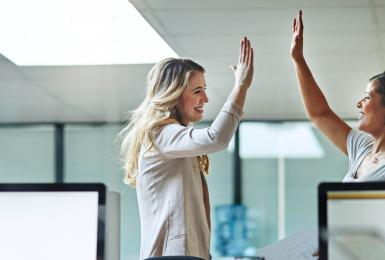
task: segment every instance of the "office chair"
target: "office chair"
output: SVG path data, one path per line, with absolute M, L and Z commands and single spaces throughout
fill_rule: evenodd
M 161 256 L 157 257 L 152 257 L 144 259 L 145 260 L 206 260 L 204 259 L 199 257 L 189 256 Z

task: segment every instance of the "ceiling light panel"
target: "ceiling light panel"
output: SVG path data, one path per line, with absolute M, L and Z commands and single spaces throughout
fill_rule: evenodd
M 147 22 L 128 0 L 37 0 L 33 1 L 23 0 L 0 0 L 0 7 L 2 13 L 0 20 L 0 53 L 19 66 L 70 65 L 94 65 L 154 63 L 165 57 L 178 57 L 174 51 Z

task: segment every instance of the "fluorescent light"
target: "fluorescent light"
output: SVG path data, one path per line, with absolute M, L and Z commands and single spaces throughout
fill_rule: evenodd
M 312 132 L 310 124 L 306 123 L 287 123 L 279 124 L 257 123 L 249 123 L 245 122 L 240 125 L 240 157 L 243 159 L 268 158 L 320 158 L 324 156 L 324 152 L 321 146 Z
M 172 49 L 146 21 L 128 0 L 7 0 L 1 0 L 0 5 L 2 12 L 0 19 L 0 53 L 16 64 L 22 66 L 57 65 L 97 65 L 154 63 L 166 57 L 178 57 Z

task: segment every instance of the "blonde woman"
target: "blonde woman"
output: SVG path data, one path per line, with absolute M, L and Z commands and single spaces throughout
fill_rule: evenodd
M 238 65 L 233 67 L 235 78 L 234 86 L 219 114 L 209 128 L 197 129 L 190 124 L 202 119 L 205 104 L 208 100 L 203 66 L 187 59 L 166 59 L 157 63 L 148 74 L 147 93 L 143 102 L 133 113 L 130 122 L 121 133 L 123 140 L 121 148 L 126 175 L 124 181 L 136 187 L 141 223 L 141 244 L 140 259 L 155 256 L 177 255 L 186 256 L 194 256 L 206 259 L 210 259 L 210 234 L 211 230 L 209 196 L 205 176 L 208 172 L 209 164 L 207 154 L 225 149 L 236 130 L 242 117 L 245 98 L 253 77 L 253 50 L 246 36 L 241 42 Z

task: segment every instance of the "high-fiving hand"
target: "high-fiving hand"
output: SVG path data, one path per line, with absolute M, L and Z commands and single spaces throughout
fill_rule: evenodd
M 244 37 L 241 42 L 240 49 L 240 53 L 238 62 L 237 66 L 231 66 L 235 76 L 235 86 L 238 86 L 244 88 L 249 88 L 249 85 L 250 87 L 252 81 L 254 68 L 253 67 L 253 49 L 250 44 L 250 41 L 246 38 L 248 37 Z
M 303 27 L 304 29 L 302 18 L 302 10 L 300 10 L 297 16 L 297 18 L 294 18 L 293 25 L 293 33 L 292 37 L 290 54 L 293 59 L 296 60 L 303 58 Z

